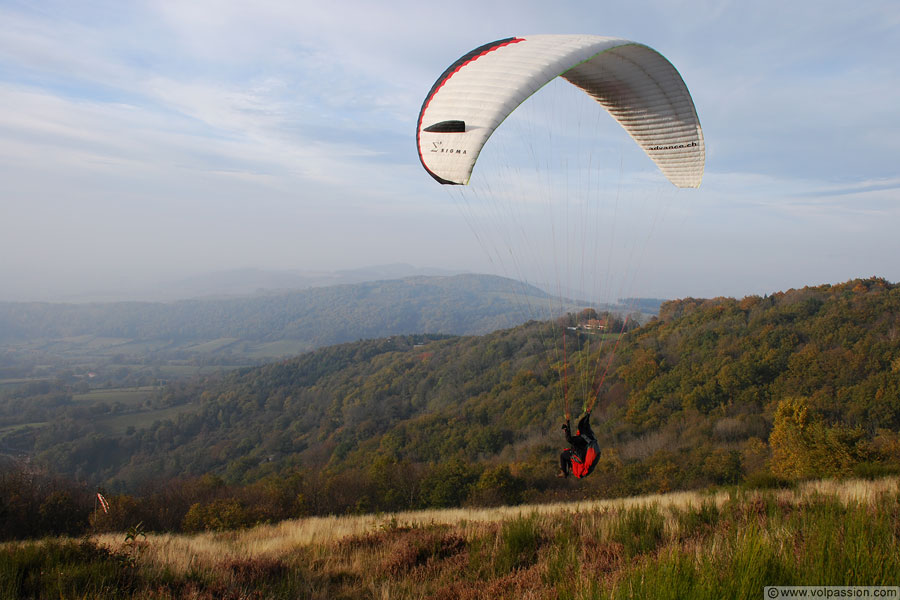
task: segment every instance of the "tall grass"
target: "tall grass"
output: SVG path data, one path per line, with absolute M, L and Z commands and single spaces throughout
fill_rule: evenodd
M 829 484 L 823 488 L 841 493 L 821 494 L 818 485 L 789 502 L 779 493 L 740 495 L 724 506 L 714 529 L 708 529 L 709 537 L 700 544 L 667 542 L 664 552 L 628 571 L 620 582 L 609 590 L 608 597 L 701 598 L 752 597 L 761 595 L 764 587 L 771 585 L 897 585 L 900 580 L 900 497 L 897 493 L 863 494 L 869 500 L 858 500 L 860 488 L 854 483 L 848 491 Z M 696 523 L 710 524 L 712 511 L 701 506 L 692 517 L 682 513 L 679 517 L 683 533 L 696 529 Z
M 543 541 L 543 534 L 538 515 L 536 513 L 526 517 L 517 517 L 503 523 L 499 531 L 476 537 L 470 545 L 470 565 L 478 576 L 501 576 L 534 565 L 538 559 L 538 551 Z
M 622 545 L 628 558 L 654 551 L 663 542 L 664 538 L 666 520 L 664 516 L 655 505 L 629 508 L 617 515 L 613 523 L 610 539 Z
M 129 555 L 110 551 L 88 541 L 50 540 L 42 543 L 32 542 L 7 545 L 0 554 L 0 599 L 37 598 L 119 598 L 132 592 L 137 582 L 136 566 Z
M 86 541 L 57 540 L 0 546 L 0 598 L 118 597 L 153 598 L 455 598 L 663 598 L 759 597 L 766 585 L 897 585 L 900 572 L 900 492 L 896 478 L 873 481 L 813 482 L 790 489 L 721 491 L 714 493 L 677 494 L 590 503 L 549 505 L 473 511 L 438 511 L 295 521 L 248 530 L 189 536 L 149 535 L 145 541 L 126 544 L 123 535 L 103 535 Z

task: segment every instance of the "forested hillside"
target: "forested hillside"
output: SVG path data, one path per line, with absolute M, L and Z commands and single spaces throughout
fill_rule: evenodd
M 233 373 L 222 379 L 175 384 L 151 400 L 173 416 L 120 434 L 104 433 L 92 425 L 109 407 L 73 407 L 63 388 L 35 397 L 6 397 L 2 412 L 3 424 L 19 427 L 5 439 L 52 469 L 118 489 L 136 490 L 146 480 L 215 473 L 219 493 L 241 498 L 241 488 L 265 495 L 258 481 L 293 482 L 290 511 L 317 513 L 549 499 L 576 496 L 614 496 L 729 483 L 890 472 L 900 466 L 900 286 L 875 278 L 742 299 L 681 300 L 665 303 L 657 320 L 615 338 L 624 323 L 609 321 L 605 336 L 572 329 L 567 335 L 567 371 L 560 359 L 561 330 L 594 315 L 573 315 L 563 322 L 532 323 L 483 336 L 458 338 L 396 337 L 330 347 L 276 364 Z M 603 452 L 599 467 L 589 479 L 579 482 L 554 479 L 554 462 L 563 442 L 561 432 L 564 381 L 576 408 L 590 389 L 576 385 L 582 365 L 603 366 L 616 351 L 593 418 Z

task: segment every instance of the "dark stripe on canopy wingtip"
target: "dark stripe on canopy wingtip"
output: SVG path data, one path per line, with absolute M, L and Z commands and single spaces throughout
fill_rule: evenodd
M 456 182 L 444 179 L 437 175 L 425 166 L 423 161 L 423 166 L 428 174 L 439 183 L 445 185 L 462 185 Z

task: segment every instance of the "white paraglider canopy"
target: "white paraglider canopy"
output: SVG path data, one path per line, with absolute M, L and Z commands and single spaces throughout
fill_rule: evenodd
M 425 99 L 418 118 L 417 141 L 419 156 L 424 168 L 438 181 L 445 184 L 467 184 L 482 148 L 495 130 L 515 108 L 553 79 L 561 76 L 586 92 L 608 111 L 655 163 L 670 182 L 679 187 L 699 187 L 706 159 L 703 136 L 692 98 L 679 73 L 665 57 L 647 46 L 623 39 L 589 35 L 535 35 L 509 38 L 484 45 L 464 55 L 439 77 Z

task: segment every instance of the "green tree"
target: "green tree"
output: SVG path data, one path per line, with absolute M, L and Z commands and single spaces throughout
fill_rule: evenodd
M 471 465 L 458 457 L 454 457 L 445 462 L 434 464 L 423 480 L 420 492 L 424 506 L 440 508 L 461 506 L 468 496 L 471 485 L 476 481 L 480 474 L 477 466 Z
M 482 473 L 473 487 L 469 499 L 472 504 L 483 506 L 516 505 L 521 503 L 526 486 L 526 482 L 522 479 L 513 475 L 508 465 L 500 465 L 488 468 Z
M 54 491 L 42 502 L 39 508 L 39 515 L 43 531 L 58 535 L 72 535 L 82 532 L 87 524 L 88 512 L 83 506 L 79 506 L 68 491 Z
M 197 503 L 191 506 L 184 518 L 182 527 L 186 531 L 199 531 L 208 530 L 219 531 L 235 529 L 254 525 L 257 521 L 256 516 L 236 499 L 232 498 L 216 500 L 207 504 Z

